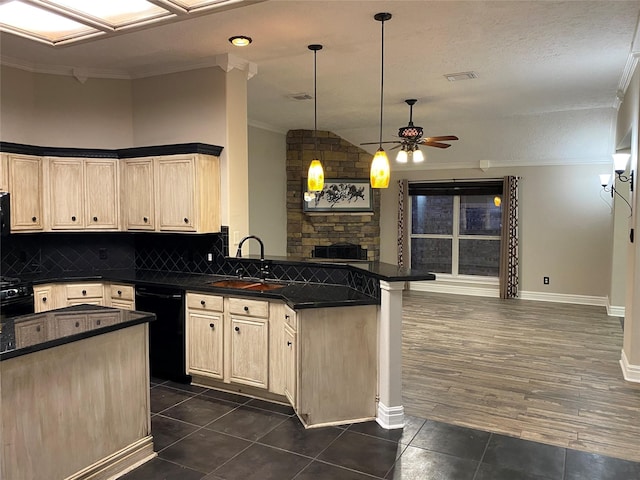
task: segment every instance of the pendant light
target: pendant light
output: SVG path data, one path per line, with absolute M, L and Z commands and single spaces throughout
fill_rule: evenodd
M 370 173 L 370 182 L 372 188 L 388 188 L 390 177 L 390 167 L 388 157 L 382 146 L 383 111 L 384 71 L 384 22 L 392 18 L 391 13 L 377 13 L 374 17 L 375 20 L 381 22 L 381 71 L 380 94 L 380 116 L 379 139 L 379 147 L 375 154 L 371 164 Z
M 317 51 L 321 50 L 323 46 L 319 44 L 312 44 L 307 47 L 314 52 L 314 133 L 314 143 L 315 149 L 314 158 L 311 162 L 308 171 L 307 182 L 308 192 L 319 192 L 323 190 L 324 184 L 324 173 L 322 165 L 318 158 L 317 139 L 317 89 L 316 85 L 317 81 L 316 64 Z

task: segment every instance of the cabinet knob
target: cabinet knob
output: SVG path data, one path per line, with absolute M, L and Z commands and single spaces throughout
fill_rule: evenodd
M 81 292 L 84 297 L 87 293 L 86 290 L 82 290 L 82 292 Z
M 285 319 L 288 320 L 290 319 L 290 315 L 286 314 L 285 315 Z
M 122 295 L 122 291 L 120 290 L 118 290 L 117 293 L 120 297 Z
M 47 297 L 42 297 L 42 302 L 45 303 L 47 302 Z
M 37 332 L 40 332 L 41 331 L 41 327 L 39 326 L 37 326 L 36 329 Z
M 97 320 L 96 323 L 98 326 L 101 325 L 101 320 Z
M 211 329 L 214 329 L 215 327 L 214 323 L 210 323 L 209 325 Z
M 35 216 L 32 217 L 32 222 L 36 222 L 37 221 L 37 217 Z
M 148 223 L 148 217 L 143 217 L 143 219 L 144 223 Z
M 287 346 L 291 346 L 292 344 L 292 342 L 291 341 L 287 341 Z
M 249 311 L 249 307 L 247 306 L 245 306 L 243 307 L 245 312 L 248 312 Z
M 79 322 L 75 322 L 75 326 L 76 328 L 80 326 Z
M 206 304 L 207 303 L 203 300 L 201 300 L 200 304 L 204 307 Z
M 94 222 L 97 222 L 98 221 L 98 217 L 94 216 L 93 219 Z
M 189 223 L 189 219 L 185 217 L 184 219 L 184 223 Z
M 234 328 L 236 332 L 240 332 L 240 328 L 237 326 Z
M 71 219 L 74 223 L 76 220 L 76 216 L 72 216 Z

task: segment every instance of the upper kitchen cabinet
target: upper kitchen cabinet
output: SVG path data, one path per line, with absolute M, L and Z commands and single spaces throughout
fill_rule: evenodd
M 15 154 L 7 154 L 8 170 L 8 187 L 11 194 L 11 231 L 42 231 L 44 227 L 43 218 L 43 198 L 42 194 L 43 180 L 43 162 L 41 157 Z
M 161 156 L 155 159 L 156 177 L 156 211 L 157 229 L 161 231 L 174 231 L 208 233 L 221 231 L 220 194 L 220 175 L 219 160 L 216 156 L 200 154 Z
M 122 213 L 124 224 L 124 229 L 129 230 L 155 230 L 155 198 L 154 177 L 153 158 L 129 159 L 121 160 L 122 198 Z
M 5 192 L 9 192 L 8 181 L 8 156 L 5 154 L 0 154 L 0 191 Z
M 116 159 L 57 158 L 48 158 L 49 216 L 51 230 L 117 230 L 119 225 L 118 166 Z

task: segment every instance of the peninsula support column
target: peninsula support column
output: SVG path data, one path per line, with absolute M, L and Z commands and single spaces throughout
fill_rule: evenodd
M 379 425 L 387 429 L 404 428 L 404 408 L 402 404 L 402 292 L 404 288 L 404 281 L 398 282 L 388 282 L 380 280 L 381 300 L 379 315 L 379 359 L 378 372 L 379 400 L 376 420 Z

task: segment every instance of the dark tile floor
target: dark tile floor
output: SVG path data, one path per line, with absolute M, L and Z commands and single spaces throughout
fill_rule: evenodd
M 157 457 L 124 476 L 121 480 L 368 480 L 376 479 L 429 480 L 640 480 L 640 464 L 413 417 L 409 417 L 405 428 L 401 430 L 384 430 L 374 422 L 305 430 L 290 407 L 257 400 L 242 396 L 154 379 L 151 390 L 152 430 Z

